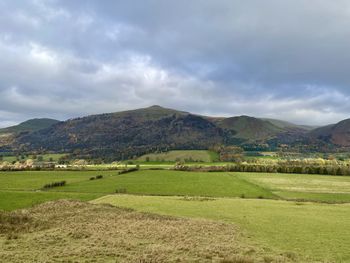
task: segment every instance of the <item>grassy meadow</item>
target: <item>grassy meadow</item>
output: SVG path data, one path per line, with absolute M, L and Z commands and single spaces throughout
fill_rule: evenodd
M 107 203 L 122 207 L 134 208 L 138 211 L 184 217 L 209 219 L 237 224 L 250 238 L 262 246 L 276 249 L 280 252 L 289 255 L 299 262 L 315 262 L 319 260 L 323 262 L 350 262 L 350 220 L 350 204 L 336 205 L 291 202 L 275 200 L 265 200 L 218 198 L 207 200 L 203 199 L 176 197 L 142 196 L 120 195 L 112 195 L 98 199 L 94 203 Z
M 257 246 L 244 236 L 241 230 L 233 224 L 201 219 L 189 219 L 138 212 L 130 209 L 116 208 L 111 206 L 90 204 L 85 202 L 69 201 L 62 200 L 43 204 L 24 210 L 0 214 L 0 225 L 1 229 L 0 240 L 0 262 L 120 262 L 124 263 L 135 262 L 228 262 L 289 262 L 288 257 Z
M 109 176 L 117 173 L 114 171 L 97 171 L 99 172 L 91 171 L 22 171 L 20 172 L 0 172 L 0 210 L 13 210 L 32 206 L 50 200 L 64 199 L 85 200 L 90 200 L 102 196 L 94 193 L 65 192 L 47 191 L 43 191 L 42 187 L 46 184 L 59 181 L 66 181 L 68 185 L 75 182 L 90 180 L 89 178 L 98 174 L 101 174 L 105 176 Z
M 249 173 L 248 177 L 246 173 L 236 173 L 238 177 L 246 178 L 250 182 L 270 190 L 274 194 L 284 199 L 316 201 L 325 202 L 350 202 L 350 176 L 338 176 L 316 175 L 286 174 L 256 173 Z
M 174 151 L 170 151 L 162 153 L 157 153 L 147 154 L 142 156 L 137 159 L 137 161 L 144 162 L 174 162 L 178 161 L 185 162 L 206 162 L 204 163 L 216 162 L 220 159 L 217 153 L 212 151 L 204 150 L 172 150 Z
M 239 197 L 244 196 L 248 198 L 274 198 L 275 196 L 269 191 L 261 187 L 238 177 L 232 173 L 217 173 L 195 172 L 190 172 L 163 170 L 141 170 L 141 171 L 119 175 L 110 176 L 101 180 L 93 181 L 87 180 L 74 182 L 64 187 L 52 190 L 55 191 L 93 193 L 104 193 L 102 194 L 114 193 L 119 189 L 124 189 L 126 193 L 130 194 L 153 195 L 205 196 L 212 197 Z
M 5 161 L 12 163 L 12 162 L 20 160 L 23 161 L 29 159 L 34 159 L 34 157 L 33 155 L 23 156 L 23 159 L 22 156 L 4 155 L 6 156 L 2 156 L 2 160 Z M 36 158 L 41 157 L 42 157 L 42 161 L 52 161 L 56 162 L 61 158 L 65 156 L 67 154 L 44 154 L 42 155 L 37 155 Z
M 35 209 L 39 204 L 52 200 L 67 199 L 85 201 L 90 201 L 95 204 L 111 204 L 115 206 L 135 209 L 140 212 L 152 213 L 170 216 L 190 218 L 198 220 L 211 220 L 231 225 L 235 228 L 244 247 L 255 246 L 259 253 L 283 257 L 282 262 L 292 261 L 299 262 L 350 262 L 350 253 L 347 248 L 350 244 L 350 189 L 350 177 L 340 176 L 257 173 L 229 172 L 190 172 L 167 170 L 148 170 L 141 165 L 141 170 L 120 175 L 117 170 L 103 171 L 44 171 L 0 172 L 0 210 L 11 211 L 21 208 Z M 43 185 L 66 180 L 65 186 L 43 189 Z M 90 180 L 98 175 L 103 175 L 101 179 Z M 256 254 L 251 261 L 247 260 L 241 262 L 255 262 Z M 208 258 L 216 258 L 213 253 Z

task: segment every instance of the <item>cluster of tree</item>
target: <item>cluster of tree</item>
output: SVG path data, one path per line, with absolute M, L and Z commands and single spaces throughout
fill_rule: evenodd
M 218 153 L 219 155 L 219 160 L 225 162 L 241 162 L 243 159 L 243 152 L 244 152 L 243 148 L 242 148 L 238 146 L 225 146 L 221 145 L 219 146 L 215 146 L 210 148 L 210 150 L 211 150 Z
M 305 174 L 310 174 L 333 175 L 350 175 L 350 168 L 349 164 L 343 163 L 327 163 L 321 164 L 316 162 L 312 163 L 298 162 L 277 162 L 273 164 L 251 163 L 244 162 L 231 164 L 224 166 L 193 166 L 179 165 L 179 164 L 174 167 L 175 170 L 188 171 L 194 171 L 217 172 L 250 172 L 273 173 L 282 173 Z
M 17 161 L 11 162 L 11 163 L 6 161 L 0 162 L 0 171 L 8 171 L 15 170 L 13 171 L 20 170 L 25 170 L 33 168 L 34 161 L 32 159 L 28 159 L 24 161 Z

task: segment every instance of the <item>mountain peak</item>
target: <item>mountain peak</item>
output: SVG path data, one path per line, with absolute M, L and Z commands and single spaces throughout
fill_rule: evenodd
M 149 107 L 147 108 L 149 109 L 165 109 L 165 108 L 159 105 L 153 105 Z

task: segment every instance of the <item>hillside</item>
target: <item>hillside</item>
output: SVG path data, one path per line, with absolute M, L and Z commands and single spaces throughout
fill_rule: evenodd
M 248 116 L 243 116 L 224 118 L 202 116 L 158 106 L 152 106 L 147 108 L 88 116 L 60 122 L 48 119 L 33 119 L 15 126 L 0 130 L 0 151 L 24 151 L 28 152 L 39 151 L 62 152 L 74 153 L 76 157 L 102 158 L 106 160 L 127 159 L 158 151 L 179 150 L 205 150 L 217 145 L 240 145 L 250 149 L 264 148 L 274 149 L 283 143 L 297 149 L 303 147 L 307 150 L 320 151 L 337 147 L 350 147 L 350 120 L 346 120 L 337 124 L 319 128 L 310 131 L 311 127 L 297 125 L 284 121 L 269 119 L 261 119 Z
M 350 147 L 350 119 L 348 119 L 340 122 L 336 124 L 330 125 L 324 127 L 318 128 L 310 132 L 310 135 L 312 139 L 320 140 L 320 141 L 342 147 Z
M 217 121 L 217 125 L 222 128 L 231 131 L 235 138 L 238 138 L 246 140 L 250 142 L 259 141 L 264 141 L 271 138 L 275 137 L 276 135 L 285 131 L 283 128 L 278 127 L 267 121 L 266 121 L 252 117 L 246 116 L 235 117 L 227 118 Z
M 266 118 L 262 118 L 262 120 L 267 121 L 274 125 L 275 126 L 279 127 L 279 128 L 291 131 L 310 131 L 318 127 L 313 126 L 305 125 L 299 125 L 289 122 L 281 120 Z
M 47 128 L 59 122 L 59 121 L 53 119 L 41 118 L 39 119 L 34 119 L 28 120 L 17 125 L 5 128 L 0 129 L 0 148 L 5 151 L 10 151 L 11 145 L 15 143 L 16 139 L 16 135 L 17 136 L 21 133 L 28 133 L 36 131 Z
M 47 128 L 59 122 L 60 121 L 52 119 L 44 118 L 40 118 L 38 119 L 31 119 L 21 123 L 17 125 L 6 128 L 0 129 L 0 134 L 10 134 L 24 132 L 31 132 Z
M 224 142 L 224 131 L 209 121 L 201 117 L 184 112 L 163 108 L 158 106 L 153 106 L 148 108 L 122 112 L 89 116 L 70 120 L 58 123 L 46 129 L 41 130 L 32 133 L 19 136 L 16 139 L 15 148 L 25 150 L 32 150 L 41 149 L 49 151 L 70 152 L 74 151 L 94 157 L 102 156 L 106 157 L 110 156 L 114 158 L 129 158 L 160 149 L 164 150 L 169 149 L 206 149 L 212 145 L 216 144 L 220 144 Z

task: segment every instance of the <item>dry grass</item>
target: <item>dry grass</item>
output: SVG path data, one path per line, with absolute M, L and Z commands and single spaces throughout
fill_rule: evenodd
M 271 263 L 288 261 L 287 257 L 279 256 L 275 257 L 260 249 L 247 245 L 239 231 L 234 225 L 202 220 L 182 219 L 137 212 L 127 209 L 117 208 L 105 205 L 96 205 L 75 201 L 56 201 L 42 204 L 30 209 L 9 213 L 2 213 L 0 224 L 0 262 L 143 262 L 147 263 L 154 262 L 266 262 L 267 257 Z M 8 237 L 15 234 L 15 238 Z

